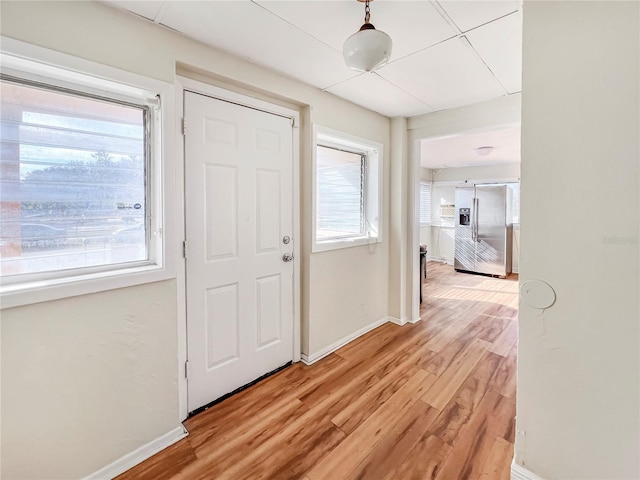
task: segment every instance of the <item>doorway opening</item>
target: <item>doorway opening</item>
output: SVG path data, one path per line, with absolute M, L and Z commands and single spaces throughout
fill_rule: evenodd
M 416 221 L 414 237 L 420 247 L 420 258 L 414 262 L 414 278 L 420 278 L 418 285 L 421 300 L 418 309 L 420 320 L 440 329 L 426 346 L 444 361 L 466 361 L 464 351 L 478 349 L 469 376 L 474 392 L 467 394 L 464 387 L 459 390 L 457 404 L 470 417 L 482 402 L 499 402 L 504 415 L 509 418 L 509 425 L 500 435 L 500 444 L 509 460 L 512 456 L 514 440 L 518 319 L 520 233 L 519 229 L 520 125 L 515 123 L 441 137 L 417 140 L 416 185 Z

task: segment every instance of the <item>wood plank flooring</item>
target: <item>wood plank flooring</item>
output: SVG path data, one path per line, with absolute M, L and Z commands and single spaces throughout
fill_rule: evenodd
M 121 479 L 295 479 L 300 480 L 379 479 L 493 480 L 508 479 L 514 441 L 517 316 L 517 275 L 502 280 L 454 272 L 453 267 L 429 262 L 420 322 L 403 326 L 385 324 L 311 366 L 297 363 L 186 421 L 189 436 L 117 478 Z

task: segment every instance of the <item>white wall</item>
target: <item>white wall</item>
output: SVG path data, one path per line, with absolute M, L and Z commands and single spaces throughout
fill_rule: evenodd
M 2 311 L 2 478 L 79 478 L 179 426 L 177 415 L 178 402 L 175 280 L 146 285 Z
M 476 181 L 482 181 L 487 182 L 496 181 L 517 180 L 520 176 L 520 163 L 508 163 L 508 164 L 485 166 L 450 168 L 439 169 L 434 171 L 434 182 L 452 182 L 467 183 L 471 184 Z
M 311 354 L 365 326 L 386 317 L 388 308 L 388 249 L 390 128 L 388 119 L 296 81 L 208 47 L 159 26 L 95 2 L 1 2 L 1 31 L 5 36 L 172 83 L 177 71 L 263 98 L 271 98 L 301 108 L 301 143 L 302 307 L 303 353 Z M 68 478 L 86 475 L 179 425 L 178 398 L 178 323 L 181 287 L 176 280 L 11 309 L 2 311 L 2 478 Z M 311 126 L 313 122 L 384 144 L 384 241 L 371 253 L 366 246 L 310 255 L 311 163 Z M 171 169 L 177 160 L 173 152 L 166 152 Z
M 639 479 L 640 391 L 639 327 L 640 257 L 639 173 L 640 143 L 640 2 L 524 1 L 522 129 L 521 222 L 522 247 L 520 271 L 521 283 L 538 278 L 550 284 L 558 295 L 555 305 L 543 312 L 530 307 L 521 299 L 519 337 L 516 462 L 545 479 Z M 570 221 L 569 212 L 581 213 L 577 221 Z
M 389 231 L 389 251 L 394 253 L 389 256 L 389 290 L 388 294 L 389 302 L 388 315 L 400 323 L 409 320 L 411 305 L 407 298 L 407 278 L 411 273 L 407 266 L 408 246 L 406 233 L 408 218 L 408 199 L 407 190 L 408 168 L 407 118 L 397 117 L 391 120 L 392 135 L 390 175 L 389 174 L 391 202 L 389 220 L 390 224 Z

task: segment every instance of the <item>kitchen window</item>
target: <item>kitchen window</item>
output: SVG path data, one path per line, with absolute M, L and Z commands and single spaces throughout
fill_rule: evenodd
M 512 190 L 512 205 L 511 203 L 512 210 L 511 214 L 512 218 L 512 223 L 517 224 L 521 223 L 520 222 L 520 183 L 509 183 L 505 184 Z
M 320 251 L 366 244 L 374 244 L 380 241 L 380 184 L 382 160 L 382 145 L 342 134 L 316 126 L 316 146 L 314 157 L 314 208 L 313 251 Z
M 420 185 L 419 195 L 420 197 L 420 225 L 426 226 L 431 225 L 431 184 L 427 182 L 421 182 Z

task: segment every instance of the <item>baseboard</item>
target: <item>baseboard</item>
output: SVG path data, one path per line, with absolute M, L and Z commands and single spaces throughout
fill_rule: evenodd
M 364 327 L 349 335 L 348 335 L 328 346 L 319 351 L 309 355 L 302 353 L 301 358 L 302 362 L 308 365 L 310 365 L 316 362 L 334 352 L 343 346 L 347 344 L 368 332 L 390 321 L 394 317 L 383 317 L 383 318 Z
M 511 480 L 542 480 L 542 478 L 538 476 L 524 467 L 518 464 L 514 460 L 511 465 Z
M 389 316 L 387 319 L 390 322 L 398 325 L 401 326 L 405 325 L 408 321 L 406 317 L 404 317 L 401 319 L 394 317 Z
M 111 479 L 121 474 L 164 449 L 170 446 L 188 435 L 188 433 L 184 427 L 180 426 L 155 439 L 118 459 L 86 477 L 84 480 L 100 480 Z
M 431 256 L 433 257 L 428 257 L 427 261 L 432 261 L 447 264 L 453 266 L 453 259 L 450 259 L 445 257 L 441 257 Z

